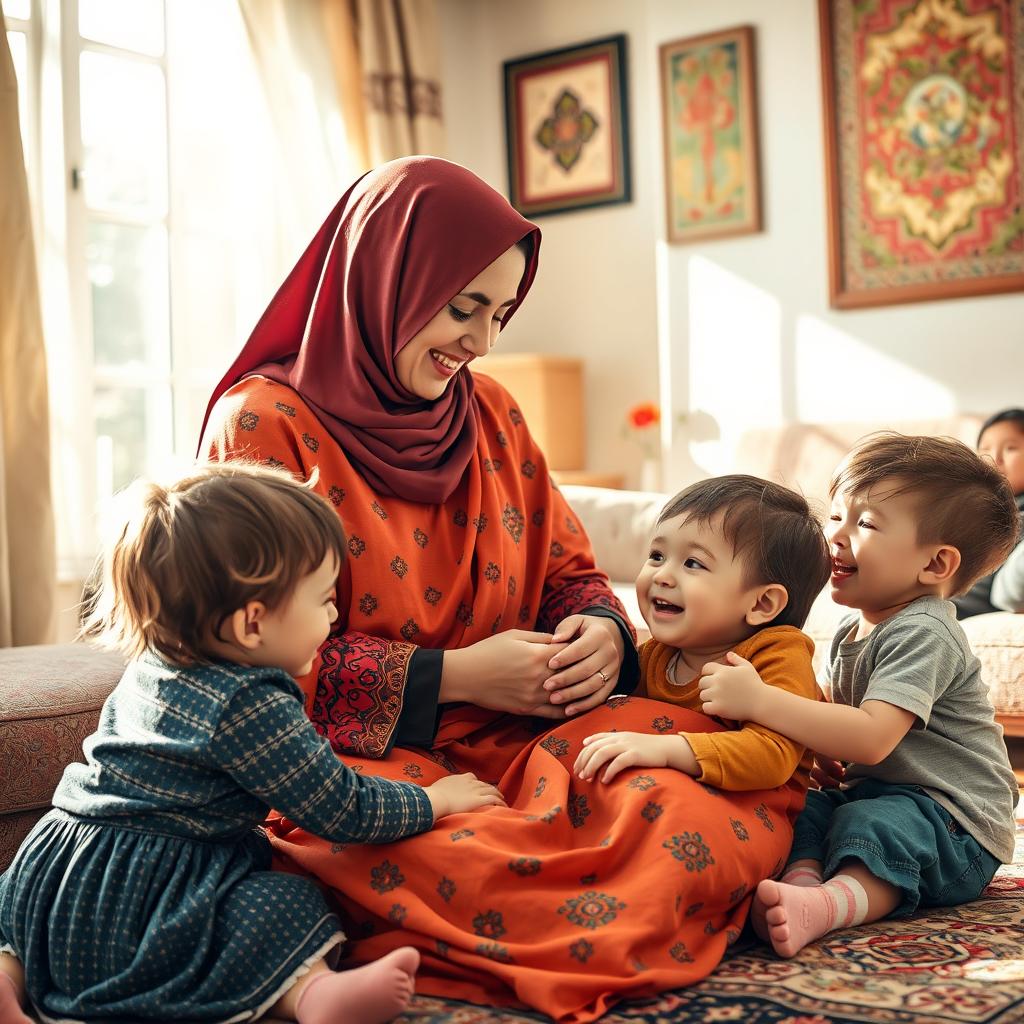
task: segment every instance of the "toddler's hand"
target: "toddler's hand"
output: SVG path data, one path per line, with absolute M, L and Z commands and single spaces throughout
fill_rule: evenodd
M 574 765 L 574 771 L 581 780 L 593 779 L 603 765 L 609 764 L 600 781 L 609 782 L 622 770 L 633 767 L 676 767 L 684 771 L 685 755 L 688 750 L 692 760 L 692 751 L 683 737 L 677 734 L 663 735 L 644 734 L 633 732 L 605 732 L 586 737 L 583 742 L 584 746 Z
M 811 780 L 817 785 L 819 789 L 838 788 L 845 778 L 845 767 L 840 761 L 815 754 L 814 767 L 811 773 Z
M 450 814 L 472 811 L 489 806 L 506 806 L 505 800 L 499 790 L 494 786 L 479 779 L 472 772 L 446 777 L 424 788 L 432 806 L 435 821 Z
M 767 688 L 750 662 L 732 652 L 726 654 L 725 663 L 713 662 L 704 665 L 698 683 L 703 713 L 736 721 L 758 720 L 756 709 L 760 698 Z

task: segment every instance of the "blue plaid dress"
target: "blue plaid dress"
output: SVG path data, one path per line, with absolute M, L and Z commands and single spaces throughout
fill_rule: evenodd
M 130 666 L 103 708 L 99 728 L 83 745 L 87 763 L 69 765 L 53 797 L 54 808 L 33 829 L 0 882 L 0 949 L 15 953 L 25 965 L 28 994 L 44 1019 L 75 1020 L 245 1021 L 262 1015 L 308 965 L 328 953 L 335 957 L 344 934 L 317 887 L 305 877 L 270 872 L 270 845 L 258 826 L 271 806 L 311 832 L 339 843 L 389 842 L 432 827 L 430 802 L 420 786 L 359 776 L 341 764 L 305 716 L 300 689 L 284 671 L 222 663 L 184 670 L 147 655 Z

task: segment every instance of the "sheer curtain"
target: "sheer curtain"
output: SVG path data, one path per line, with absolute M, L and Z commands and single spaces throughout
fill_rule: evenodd
M 367 142 L 371 165 L 415 152 L 443 156 L 445 143 L 442 117 L 440 75 L 441 62 L 439 25 L 435 0 L 357 0 L 356 30 L 362 67 L 363 93 L 366 109 Z
M 47 377 L 39 287 L 29 199 L 20 128 L 16 77 L 6 33 L 0 33 L 0 280 L 0 647 L 51 642 L 55 629 L 56 560 L 51 489 Z
M 418 152 L 444 156 L 444 135 L 441 114 L 439 24 L 435 0 L 239 0 L 278 140 L 278 151 L 292 206 L 291 226 L 297 240 L 307 241 L 340 194 L 357 175 L 380 162 Z

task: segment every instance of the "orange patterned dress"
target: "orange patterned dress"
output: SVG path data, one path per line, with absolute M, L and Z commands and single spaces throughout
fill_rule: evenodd
M 214 459 L 248 458 L 308 476 L 318 470 L 317 489 L 335 505 L 347 532 L 349 559 L 339 584 L 339 622 L 305 684 L 311 719 L 353 770 L 426 785 L 450 772 L 472 771 L 501 787 L 509 806 L 444 818 L 429 832 L 388 846 L 331 844 L 276 816 L 267 823 L 282 867 L 312 874 L 334 893 L 346 921 L 352 961 L 367 962 L 400 945 L 413 944 L 423 955 L 418 991 L 495 1005 L 526 1005 L 567 1023 L 594 1020 L 621 997 L 647 995 L 697 981 L 713 970 L 743 925 L 756 882 L 780 869 L 790 848 L 792 801 L 788 788 L 727 794 L 667 768 L 626 771 L 610 785 L 575 779 L 571 769 L 585 735 L 614 728 L 642 731 L 713 731 L 719 726 L 703 714 L 627 695 L 558 726 L 464 705 L 437 704 L 442 651 L 467 646 L 509 627 L 550 630 L 566 615 L 586 611 L 628 621 L 593 559 L 583 528 L 549 477 L 545 463 L 509 393 L 484 376 L 476 376 L 477 451 L 453 494 L 439 506 L 375 495 L 299 396 L 290 387 L 256 376 L 232 386 L 215 405 L 203 446 Z M 629 652 L 622 678 L 637 664 Z

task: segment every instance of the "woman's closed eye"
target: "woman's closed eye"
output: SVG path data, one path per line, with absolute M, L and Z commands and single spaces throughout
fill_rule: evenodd
M 466 311 L 449 302 L 448 309 L 450 314 L 457 322 L 464 323 L 470 320 L 474 314 L 474 311 Z M 504 325 L 504 317 L 509 313 L 506 307 L 502 312 L 494 315 L 492 319 L 500 328 Z
M 873 523 L 868 520 L 862 518 L 858 522 L 858 526 L 866 529 L 873 530 L 877 528 Z

